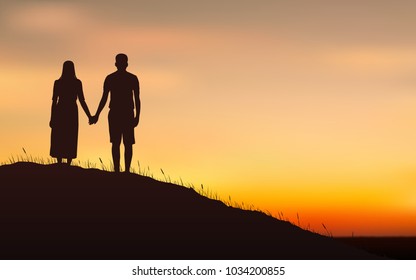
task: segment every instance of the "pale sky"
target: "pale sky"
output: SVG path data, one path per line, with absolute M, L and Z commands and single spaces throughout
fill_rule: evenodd
M 133 162 L 150 167 L 156 177 L 161 177 L 160 167 L 174 179 L 182 179 L 197 186 L 201 183 L 222 197 L 254 205 L 275 214 L 281 212 L 293 221 L 298 213 L 305 227 L 309 222 L 315 230 L 320 231 L 322 222 L 338 235 L 370 235 L 374 234 L 409 235 L 416 234 L 416 91 L 416 17 L 416 2 L 412 1 L 180 1 L 8 1 L 0 3 L 0 125 L 2 133 L 0 161 L 22 153 L 23 147 L 34 156 L 49 158 L 49 121 L 53 81 L 59 78 L 64 60 L 74 61 L 78 78 L 83 82 L 85 97 L 91 111 L 95 112 L 102 93 L 104 77 L 114 71 L 114 56 L 121 51 L 129 56 L 129 70 L 138 76 L 141 84 L 142 116 L 136 135 Z M 89 126 L 81 109 L 78 160 L 96 162 L 100 159 L 110 163 L 111 156 L 105 109 L 96 126 Z

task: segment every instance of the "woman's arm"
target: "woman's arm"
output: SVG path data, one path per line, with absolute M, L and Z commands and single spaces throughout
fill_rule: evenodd
M 85 101 L 84 93 L 83 92 L 82 84 L 80 81 L 80 88 L 78 93 L 78 97 L 80 104 L 88 118 L 90 120 L 92 116 L 91 115 L 88 107 Z
M 89 119 L 92 117 L 90 113 L 89 109 L 85 101 L 86 100 L 80 100 L 80 103 L 85 113 Z

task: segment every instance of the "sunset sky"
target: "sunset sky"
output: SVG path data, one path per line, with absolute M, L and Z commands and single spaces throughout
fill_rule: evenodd
M 96 111 L 106 75 L 116 70 L 113 58 L 121 51 L 129 56 L 129 71 L 136 74 L 140 79 L 142 108 L 140 123 L 137 129 L 132 167 L 149 167 L 155 177 L 163 178 L 160 168 L 173 179 L 204 186 L 224 199 L 251 204 L 277 216 L 279 212 L 297 225 L 297 214 L 302 226 L 324 233 L 322 223 L 335 235 L 416 235 L 416 1 L 359 1 L 259 0 L 197 1 L 187 0 L 165 1 L 158 0 L 82 1 L 17 1 L 3 1 L 0 5 L 0 162 L 6 162 L 11 156 L 22 155 L 22 148 L 35 157 L 49 158 L 50 132 L 49 123 L 53 82 L 60 77 L 64 60 L 72 60 L 75 64 L 77 76 L 82 81 L 87 104 L 92 112 Z M 87 118 L 80 107 L 78 160 L 111 163 L 111 155 L 107 119 L 108 105 L 95 126 L 89 126 Z

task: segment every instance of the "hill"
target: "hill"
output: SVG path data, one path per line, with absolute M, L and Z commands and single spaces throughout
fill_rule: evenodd
M 21 162 L 0 166 L 0 259 L 202 259 L 374 259 L 379 257 L 349 246 L 336 240 L 303 230 L 287 222 L 276 219 L 260 212 L 243 210 L 227 206 L 223 203 L 200 195 L 191 189 L 173 184 L 161 182 L 135 174 L 117 174 L 99 170 Z

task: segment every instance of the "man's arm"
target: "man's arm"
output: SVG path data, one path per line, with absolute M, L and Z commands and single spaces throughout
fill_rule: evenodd
M 133 90 L 134 94 L 134 99 L 135 103 L 136 113 L 134 124 L 135 128 L 138 125 L 139 121 L 141 108 L 141 104 L 139 94 L 140 96 L 140 91 L 139 80 L 136 78 L 135 86 Z
M 109 88 L 108 90 L 105 86 L 102 97 L 96 112 L 95 116 L 92 117 L 92 121 L 91 124 L 94 124 L 98 122 L 99 116 L 105 105 L 107 101 L 109 93 Z

